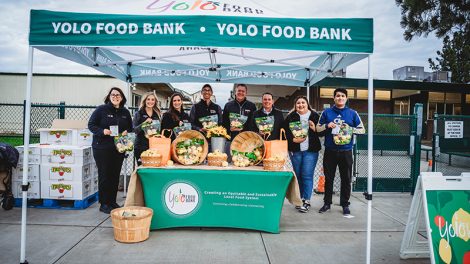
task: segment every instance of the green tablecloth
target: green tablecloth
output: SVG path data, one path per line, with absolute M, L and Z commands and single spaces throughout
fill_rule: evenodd
M 203 227 L 224 227 L 252 229 L 275 233 L 279 233 L 279 224 L 283 203 L 287 188 L 293 177 L 293 173 L 289 171 L 275 172 L 256 170 L 224 170 L 202 169 L 187 169 L 183 167 L 178 169 L 158 168 L 140 168 L 136 171 L 142 183 L 145 205 L 154 210 L 154 214 L 151 225 L 151 229 L 160 229 L 164 228 L 198 226 Z M 126 205 L 131 205 L 126 200 Z

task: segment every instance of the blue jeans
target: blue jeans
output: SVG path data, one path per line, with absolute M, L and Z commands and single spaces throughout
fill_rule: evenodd
M 318 158 L 318 152 L 304 151 L 297 152 L 291 152 L 289 153 L 292 163 L 295 172 L 298 180 L 301 198 L 305 200 L 310 200 L 312 195 L 313 187 L 313 176 L 317 162 Z

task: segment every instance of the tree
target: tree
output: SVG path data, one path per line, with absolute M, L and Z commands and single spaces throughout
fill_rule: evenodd
M 452 71 L 452 81 L 458 83 L 466 83 L 470 82 L 470 44 L 467 37 L 465 40 L 465 34 L 455 32 L 452 39 L 448 36 L 444 37 L 442 51 L 437 51 L 438 57 L 435 58 L 436 62 L 429 58 L 428 61 L 432 70 L 439 71 Z
M 443 47 L 442 51 L 437 51 L 436 63 L 431 59 L 428 60 L 431 67 L 436 70 L 449 70 L 453 72 L 452 79 L 453 82 L 470 82 L 470 54 L 469 50 L 470 40 L 470 0 L 395 0 L 397 5 L 401 8 L 401 12 L 402 16 L 400 24 L 404 29 L 404 39 L 410 41 L 417 36 L 422 36 L 426 37 L 430 32 L 435 32 L 436 37 L 443 39 Z

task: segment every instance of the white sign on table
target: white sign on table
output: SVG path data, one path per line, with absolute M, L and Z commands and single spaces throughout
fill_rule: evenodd
M 445 121 L 445 138 L 463 138 L 463 121 Z

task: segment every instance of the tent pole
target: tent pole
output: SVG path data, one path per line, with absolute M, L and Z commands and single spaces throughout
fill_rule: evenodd
M 125 163 L 125 170 L 123 182 L 124 186 L 123 185 L 124 192 L 123 197 L 125 198 L 127 195 L 127 173 L 128 159 L 130 154 L 126 154 Z M 133 106 L 132 97 L 132 93 L 130 84 L 127 80 L 126 84 L 128 92 L 128 97 L 129 95 L 128 101 L 129 103 L 128 107 L 132 107 Z M 133 131 L 128 131 L 131 132 Z
M 28 181 L 29 150 L 30 134 L 30 125 L 31 103 L 32 74 L 33 66 L 33 54 L 34 48 L 29 46 L 28 61 L 27 83 L 26 86 L 26 104 L 25 115 L 24 136 L 23 170 L 22 191 L 22 209 L 21 232 L 20 259 L 20 264 L 28 263 L 25 258 L 26 240 L 26 232 L 27 210 L 27 193 L 29 184 Z
M 368 138 L 368 178 L 367 191 L 366 198 L 368 203 L 367 226 L 367 242 L 366 263 L 369 264 L 370 262 L 371 240 L 371 221 L 372 199 L 372 189 L 373 161 L 373 101 L 374 97 L 373 78 L 372 64 L 371 59 L 371 55 L 368 55 L 368 126 L 367 130 Z

